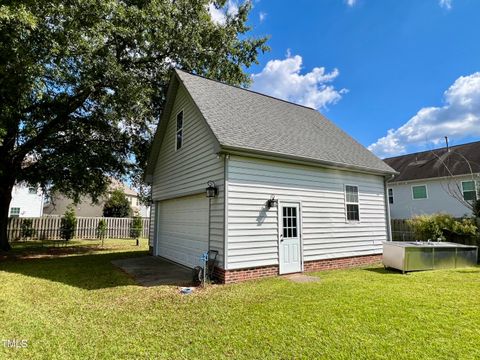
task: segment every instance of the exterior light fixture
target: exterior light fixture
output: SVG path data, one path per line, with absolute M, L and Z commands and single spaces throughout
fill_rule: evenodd
M 278 205 L 278 199 L 275 199 L 275 196 L 273 195 L 272 194 L 269 200 L 267 200 L 267 205 L 266 203 L 267 209 L 269 209 L 273 207 L 277 207 Z
M 206 197 L 208 198 L 212 198 L 218 195 L 218 189 L 216 186 L 214 181 L 208 181 L 207 184 L 206 193 Z

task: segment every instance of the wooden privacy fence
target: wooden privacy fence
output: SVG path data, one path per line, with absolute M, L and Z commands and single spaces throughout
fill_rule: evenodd
M 41 240 L 56 240 L 61 239 L 61 227 L 62 217 L 40 217 L 38 218 L 10 218 L 9 223 L 7 228 L 9 241 L 25 240 L 25 236 L 22 236 L 22 224 L 27 220 L 32 220 L 33 235 L 26 237 L 26 240 L 32 239 Z M 77 225 L 74 237 L 78 239 L 93 239 L 98 238 L 98 225 L 101 219 L 106 220 L 107 228 L 104 238 L 116 238 L 121 239 L 130 238 L 130 233 L 133 218 L 116 218 L 94 217 L 77 217 Z M 142 218 L 142 232 L 141 237 L 148 238 L 150 220 L 149 218 Z
M 414 232 L 412 227 L 408 224 L 406 219 L 392 219 L 391 221 L 392 241 L 405 241 L 424 240 L 422 239 L 416 239 Z

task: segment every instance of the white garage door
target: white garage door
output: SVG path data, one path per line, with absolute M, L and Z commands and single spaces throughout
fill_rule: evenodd
M 200 256 L 208 249 L 208 200 L 204 194 L 199 195 L 189 196 L 160 202 L 158 207 L 159 211 L 157 225 L 157 240 L 158 238 L 157 254 L 168 259 L 189 267 L 194 267 L 200 264 Z

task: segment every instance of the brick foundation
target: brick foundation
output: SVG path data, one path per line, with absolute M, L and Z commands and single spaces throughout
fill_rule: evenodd
M 304 262 L 304 271 L 306 272 L 337 269 L 342 269 L 361 266 L 368 265 L 376 263 L 381 262 L 382 258 L 381 254 L 376 255 L 370 255 L 354 257 L 349 257 L 333 259 L 328 259 Z
M 304 271 L 308 272 L 324 270 L 342 269 L 367 265 L 377 263 L 381 261 L 382 255 L 370 255 L 354 257 L 350 257 L 310 261 L 304 263 Z M 278 276 L 278 265 L 271 265 L 273 266 L 268 266 L 230 270 L 226 270 L 216 267 L 214 271 L 214 275 L 220 283 L 226 284 L 267 277 Z

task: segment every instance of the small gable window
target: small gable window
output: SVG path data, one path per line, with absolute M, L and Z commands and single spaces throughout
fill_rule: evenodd
M 346 204 L 347 220 L 350 221 L 359 221 L 359 203 L 358 186 L 346 185 L 345 188 L 345 196 Z
M 178 150 L 182 148 L 183 144 L 183 111 L 181 111 L 177 114 L 176 119 L 176 140 L 175 138 L 176 144 L 176 150 Z
M 422 199 L 427 199 L 427 186 L 425 185 L 420 185 L 418 186 L 412 186 L 412 195 L 413 199 L 417 200 Z
M 477 194 L 475 181 L 471 180 L 473 181 L 462 181 L 462 189 L 463 197 L 465 201 L 473 201 L 477 200 Z

